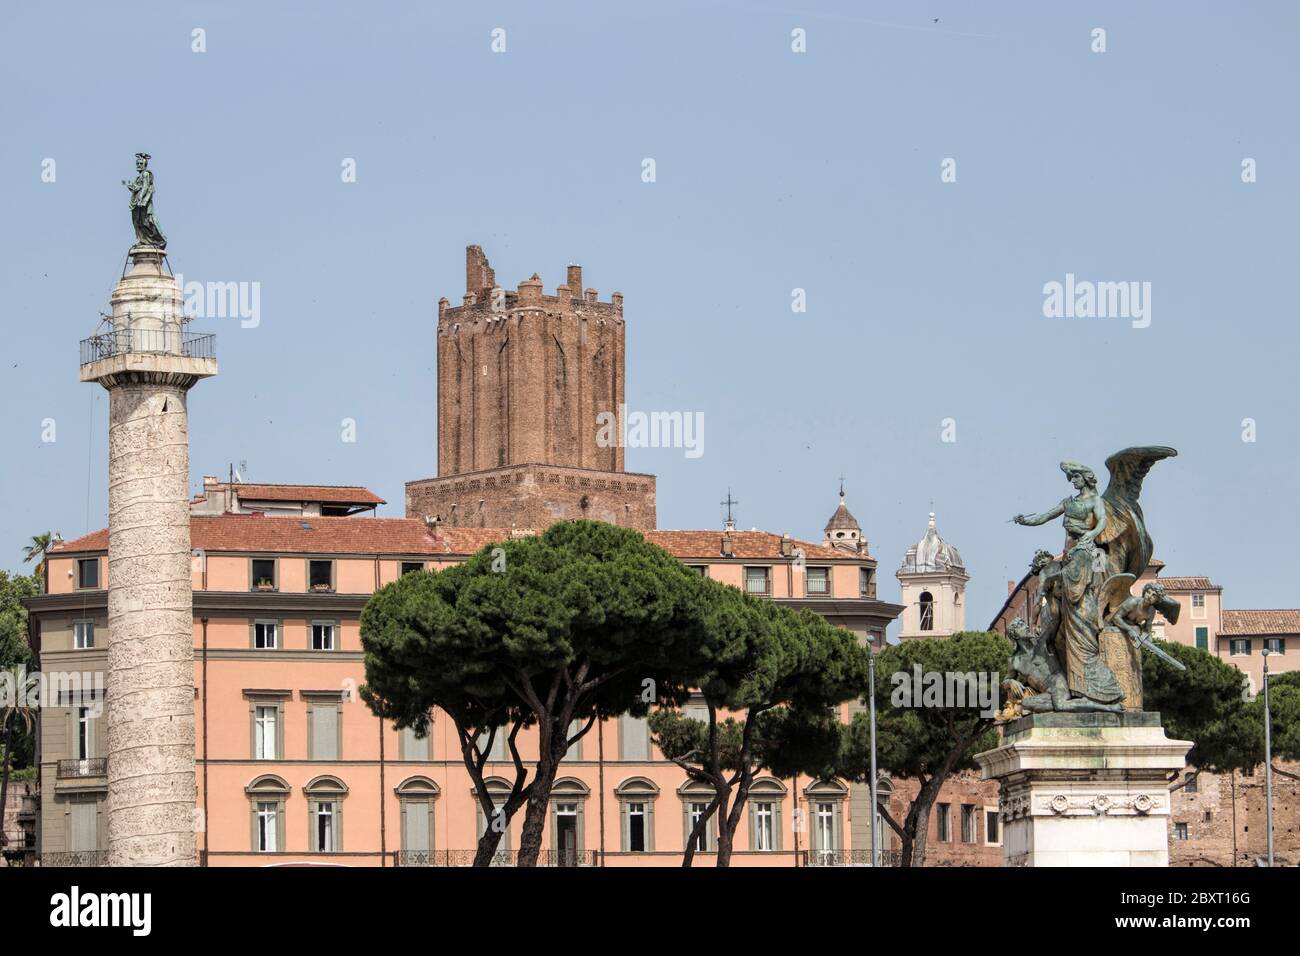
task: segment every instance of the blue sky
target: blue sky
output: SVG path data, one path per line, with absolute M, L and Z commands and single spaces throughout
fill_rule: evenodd
M 1181 453 L 1149 476 L 1143 503 L 1167 574 L 1209 574 L 1232 607 L 1295 606 L 1297 407 L 1295 380 L 1296 55 L 1300 7 L 1273 3 L 833 3 L 706 0 L 646 3 L 175 3 L 6 5 L 0 15 L 0 168 L 4 205 L 0 271 L 8 312 L 0 351 L 1 567 L 20 568 L 20 544 L 45 528 L 71 537 L 106 523 L 106 393 L 77 381 L 77 341 L 93 332 L 132 238 L 124 188 L 136 150 L 151 152 L 172 265 L 188 279 L 261 283 L 260 324 L 199 319 L 193 329 L 216 331 L 221 373 L 191 393 L 192 479 L 246 459 L 250 480 L 368 484 L 401 515 L 403 481 L 436 474 L 435 302 L 462 294 L 465 244 L 483 244 L 504 286 L 539 271 L 549 292 L 581 261 L 587 286 L 625 294 L 630 408 L 704 413 L 704 456 L 668 449 L 629 449 L 628 469 L 657 473 L 662 528 L 718 528 L 729 485 L 740 525 L 816 538 L 835 505 L 839 474 L 887 580 L 934 510 L 970 567 L 969 624 L 985 625 L 1036 547 L 1060 545 L 1060 528 L 1018 529 L 1008 516 L 1049 507 L 1070 491 L 1056 464 L 1065 457 L 1094 465 L 1128 444 L 1173 444 Z M 1070 273 L 1084 280 L 1151 282 L 1151 322 L 1043 316 L 1043 286 Z M 806 289 L 807 312 L 791 311 L 792 289 Z M 1244 158 L 1257 161 L 1257 183 L 1241 182 Z M 341 441 L 342 419 L 357 421 L 357 442 Z M 940 182 L 944 159 L 956 159 L 957 182 Z M 1106 53 L 1091 52 L 1093 29 L 1106 30 Z M 205 29 L 207 52 L 191 52 L 193 29 Z M 805 29 L 807 53 L 791 51 L 793 29 Z M 1242 441 L 1242 419 L 1255 419 L 1258 440 Z M 656 160 L 657 181 L 641 181 L 644 158 Z M 340 181 L 346 158 L 356 160 L 357 182 Z M 42 182 L 43 160 L 55 159 L 56 181 Z M 505 29 L 505 53 L 490 49 L 496 27 Z

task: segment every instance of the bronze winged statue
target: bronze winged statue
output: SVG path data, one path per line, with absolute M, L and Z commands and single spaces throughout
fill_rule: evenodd
M 1039 575 L 1040 599 L 1045 602 L 1039 630 L 1031 642 L 1055 653 L 1069 693 L 1069 705 L 1064 705 L 1059 693 L 1025 703 L 1024 710 L 1090 710 L 1113 711 L 1141 705 L 1140 663 L 1103 645 L 1106 633 L 1116 640 L 1128 639 L 1178 665 L 1152 644 L 1150 632 L 1156 609 L 1163 611 L 1167 602 L 1161 589 L 1159 600 L 1130 600 L 1131 588 L 1149 564 L 1154 548 L 1139 501 L 1143 481 L 1155 462 L 1178 455 L 1175 449 L 1163 445 L 1126 448 L 1105 460 L 1111 478 L 1104 493 L 1098 494 L 1096 474 L 1087 465 L 1066 461 L 1059 465 L 1077 492 L 1041 514 L 1015 516 L 1014 523 L 1035 527 L 1062 516 L 1066 537 L 1060 560 L 1039 551 L 1032 568 Z

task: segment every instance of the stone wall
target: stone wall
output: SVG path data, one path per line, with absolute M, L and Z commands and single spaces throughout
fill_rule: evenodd
M 1169 828 L 1170 866 L 1232 866 L 1247 866 L 1266 858 L 1265 799 L 1265 775 L 1262 765 L 1252 775 L 1200 773 L 1194 792 L 1189 793 L 1185 787 L 1173 793 Z M 1277 865 L 1296 866 L 1300 861 L 1300 781 L 1274 773 L 1274 852 Z M 1300 774 L 1300 764 L 1280 762 L 1275 765 L 1292 773 Z M 1176 838 L 1177 823 L 1187 824 L 1187 840 Z
M 437 517 L 443 526 L 543 529 L 555 521 L 584 518 L 650 531 L 656 527 L 655 478 L 649 475 L 599 471 L 531 464 L 483 471 L 478 473 L 412 481 L 406 484 L 406 516 L 414 518 Z

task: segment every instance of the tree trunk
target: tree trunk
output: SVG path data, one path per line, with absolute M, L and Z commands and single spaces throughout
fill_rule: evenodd
M 693 827 L 687 838 L 687 845 L 684 852 L 682 867 L 687 868 L 692 867 L 698 839 L 707 829 L 708 823 L 718 806 L 719 798 L 716 793 L 700 819 Z
M 560 764 L 547 754 L 537 762 L 534 781 L 530 786 L 517 860 L 517 867 L 535 867 L 540 853 L 544 829 L 548 814 L 552 789 Z

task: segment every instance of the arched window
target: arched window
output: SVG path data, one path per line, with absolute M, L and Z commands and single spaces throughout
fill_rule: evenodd
M 284 805 L 291 788 L 281 777 L 268 774 L 256 778 L 245 789 L 250 802 L 251 820 L 251 847 L 254 852 L 267 853 L 283 852 L 285 848 L 284 828 L 285 814 Z
M 782 807 L 787 790 L 786 786 L 777 779 L 768 777 L 755 780 L 749 793 L 749 847 L 751 851 L 773 852 L 783 850 Z
M 310 852 L 331 853 L 343 851 L 342 803 L 349 789 L 338 778 L 326 775 L 315 778 L 303 788 L 308 800 L 308 848 Z
M 812 854 L 810 861 L 813 865 L 841 865 L 843 858 L 842 822 L 843 818 L 843 805 L 848 795 L 848 788 L 841 781 L 821 779 L 811 783 L 804 791 L 808 802 L 809 828 L 811 832 L 810 847 Z
M 646 777 L 633 777 L 624 781 L 616 788 L 615 793 L 620 805 L 621 852 L 652 852 L 654 848 L 654 804 L 659 794 L 659 787 Z
M 440 791 L 436 783 L 426 776 L 415 776 L 406 779 L 395 788 L 401 810 L 401 866 L 428 866 L 433 864 L 434 844 L 434 805 Z
M 934 600 L 932 594 L 928 591 L 923 591 L 920 596 L 920 630 L 925 631 L 929 631 L 934 629 Z
M 489 825 L 496 825 L 502 828 L 501 835 L 493 861 L 493 865 L 508 865 L 511 861 L 510 852 L 510 831 L 502 815 L 498 824 L 495 815 L 491 818 L 485 815 L 476 787 L 470 791 L 473 796 L 476 809 L 477 821 L 476 840 L 483 835 Z M 484 782 L 486 791 L 496 811 L 501 811 L 512 789 L 512 784 L 503 777 L 487 777 Z
M 556 866 L 575 866 L 584 864 L 585 848 L 585 823 L 584 804 L 590 793 L 589 787 L 577 778 L 569 777 L 557 780 L 552 789 L 551 800 L 552 849 Z
M 687 843 L 696 824 L 707 810 L 715 795 L 713 787 L 699 781 L 689 780 L 677 790 L 682 802 L 684 818 L 683 825 L 683 845 Z M 716 851 L 716 813 L 708 819 L 703 831 L 697 839 L 695 848 L 697 853 Z

